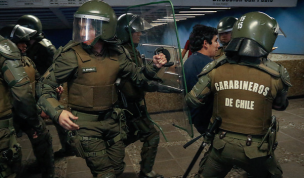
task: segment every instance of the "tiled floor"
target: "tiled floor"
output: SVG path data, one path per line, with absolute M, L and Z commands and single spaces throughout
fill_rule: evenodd
M 282 112 L 273 111 L 273 114 L 276 115 L 280 122 L 279 143 L 276 153 L 284 172 L 284 178 L 298 178 L 303 177 L 304 173 L 304 98 L 290 100 L 290 104 L 287 110 Z M 154 170 L 163 175 L 167 178 L 172 177 L 181 177 L 187 168 L 198 148 L 201 142 L 197 142 L 185 149 L 181 146 L 191 139 L 185 132 L 172 126 L 169 119 L 164 118 L 158 115 L 154 115 L 153 117 L 159 125 L 163 127 L 169 142 L 165 142 L 164 138 L 161 136 L 158 152 L 154 166 Z M 90 178 L 92 176 L 83 159 L 75 157 L 68 157 L 56 161 L 55 165 L 56 169 L 56 176 L 62 178 Z M 125 156 L 126 167 L 124 173 L 119 178 L 136 178 L 139 171 L 140 153 L 142 142 L 136 142 L 126 148 L 126 158 Z M 23 157 L 23 178 L 37 178 L 41 175 L 29 175 L 27 172 L 27 165 L 35 159 L 29 141 L 25 135 L 17 140 L 22 145 Z M 48 128 L 53 137 L 53 146 L 55 151 L 59 149 L 60 145 L 58 137 L 55 127 L 52 125 L 48 125 Z M 244 172 L 239 170 L 235 170 L 225 177 L 234 178 L 247 177 L 243 175 Z M 198 160 L 191 173 L 192 177 L 198 169 Z M 199 135 L 196 131 L 195 136 Z

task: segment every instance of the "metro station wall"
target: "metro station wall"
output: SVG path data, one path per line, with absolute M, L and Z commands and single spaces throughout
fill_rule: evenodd
M 287 36 L 287 39 L 279 35 L 274 46 L 279 47 L 273 53 L 286 54 L 304 54 L 304 0 L 298 0 L 297 7 L 287 8 L 279 8 L 275 7 L 271 8 L 239 8 L 228 10 L 223 11 L 225 12 L 219 12 L 212 14 L 206 15 L 192 19 L 188 19 L 184 21 L 177 22 L 177 26 L 180 42 L 181 48 L 183 48 L 195 24 L 203 24 L 209 26 L 216 27 L 220 19 L 227 16 L 233 16 L 238 18 L 247 12 L 258 11 L 264 12 L 273 17 L 277 20 L 280 26 Z
M 47 39 L 49 39 L 57 49 L 61 46 L 63 46 L 69 42 L 72 38 L 72 29 L 59 29 L 57 30 L 45 30 L 43 31 Z

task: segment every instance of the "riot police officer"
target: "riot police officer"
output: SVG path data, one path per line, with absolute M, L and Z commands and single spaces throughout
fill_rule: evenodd
M 27 55 L 35 64 L 39 73 L 43 75 L 51 65 L 53 60 L 53 56 L 56 50 L 55 46 L 53 45 L 52 44 L 50 40 L 46 39 L 42 31 L 42 26 L 41 22 L 39 18 L 33 15 L 24 15 L 18 19 L 17 24 L 37 31 L 37 32 L 30 40 L 30 44 L 27 50 Z
M 15 110 L 17 110 L 16 107 L 13 107 L 13 118 L 14 126 L 17 131 L 21 130 L 27 134 L 29 139 L 31 142 L 34 154 L 36 157 L 43 178 L 52 178 L 54 175 L 54 165 L 52 143 L 52 138 L 50 134 L 46 128 L 45 124 L 41 118 L 36 116 L 39 114 L 36 111 L 36 115 L 34 118 L 38 120 L 34 122 L 39 123 L 39 134 L 33 132 L 36 126 L 34 127 L 26 120 L 18 114 Z M 36 82 L 41 77 L 35 67 L 35 65 L 31 59 L 27 57 L 25 52 L 29 41 L 31 36 L 35 35 L 36 31 L 19 25 L 9 25 L 4 27 L 0 31 L 0 33 L 2 36 L 10 39 L 16 44 L 20 51 L 21 57 L 20 63 L 27 75 L 29 79 L 30 85 L 32 92 L 32 97 L 35 98 L 35 88 Z M 18 106 L 21 107 L 27 107 L 25 106 Z
M 27 51 L 27 55 L 35 64 L 37 69 L 41 76 L 42 75 L 43 75 L 51 65 L 53 60 L 53 57 L 56 50 L 55 46 L 53 45 L 49 39 L 46 39 L 42 31 L 42 26 L 41 22 L 39 18 L 33 15 L 23 15 L 23 16 L 19 18 L 17 24 L 30 28 L 37 31 L 37 32 L 30 40 Z M 74 155 L 74 154 L 71 150 L 70 146 L 66 143 L 67 139 L 66 132 L 62 129 L 61 129 L 59 125 L 55 123 L 56 124 L 54 124 L 58 133 L 61 145 L 62 148 L 58 151 L 54 153 L 55 158 Z M 60 85 L 59 89 L 63 89 Z
M 126 131 L 124 121 L 124 112 L 121 108 L 114 107 L 118 97 L 116 90 L 116 81 L 118 77 L 131 79 L 133 85 L 140 86 L 146 85 L 148 78 L 152 78 L 162 65 L 166 63 L 166 59 L 163 54 L 157 55 L 152 59 L 156 62 L 155 66 L 150 65 L 143 68 L 137 68 L 128 54 L 127 50 L 116 44 L 115 35 L 117 20 L 114 10 L 107 4 L 101 1 L 93 0 L 85 3 L 74 13 L 73 40 L 65 46 L 58 49 L 54 57 L 54 64 L 55 68 L 51 68 L 39 81 L 41 87 L 37 88 L 37 93 L 39 97 L 38 105 L 45 110 L 52 120 L 58 123 L 64 128 L 69 131 L 69 141 L 75 149 L 77 155 L 84 158 L 94 177 L 113 178 L 122 173 L 124 169 L 124 145 L 122 141 L 126 136 Z M 68 102 L 71 112 L 67 111 L 58 101 L 54 90 L 59 84 L 64 82 L 68 82 L 69 98 Z
M 237 21 L 237 18 L 230 16 L 229 17 L 225 17 L 220 20 L 217 26 L 218 34 L 220 42 L 222 45 L 223 46 L 219 47 L 217 52 L 214 58 L 214 59 L 218 59 L 219 58 L 223 55 L 224 55 L 224 51 L 226 47 L 231 40 L 231 34 L 234 23 Z
M 281 32 L 277 21 L 273 18 L 261 12 L 251 12 L 242 16 L 235 24 L 232 31 L 232 39 L 225 51 L 227 57 L 216 60 L 210 63 L 204 68 L 199 76 L 199 81 L 186 97 L 187 104 L 191 107 L 196 107 L 203 104 L 206 97 L 211 94 L 214 95 L 214 105 L 212 121 L 217 117 L 222 117 L 222 123 L 212 142 L 212 147 L 208 154 L 202 160 L 200 165 L 199 174 L 195 177 L 224 177 L 230 170 L 235 165 L 242 168 L 252 176 L 261 178 L 272 177 L 282 177 L 282 170 L 276 159 L 274 152 L 277 144 L 276 139 L 276 132 L 278 132 L 278 124 L 274 116 L 272 116 L 272 109 L 280 110 L 284 110 L 288 107 L 287 93 L 288 89 L 291 85 L 289 75 L 287 71 L 283 66 L 269 60 L 267 56 L 271 51 L 277 37 Z
M 127 139 L 124 142 L 126 146 L 139 140 L 143 143 L 143 147 L 141 152 L 140 173 L 139 178 L 148 178 L 150 177 L 161 178 L 164 176 L 159 175 L 154 171 L 152 170 L 156 156 L 159 140 L 159 131 L 156 130 L 152 121 L 148 119 L 148 114 L 146 111 L 146 107 L 144 104 L 144 98 L 145 94 L 143 90 L 132 85 L 130 79 L 128 80 L 122 80 L 120 85 L 120 89 L 126 98 L 127 104 L 127 109 L 134 115 L 130 115 L 130 118 L 127 118 L 127 124 L 129 128 L 129 131 Z M 139 66 L 144 65 L 139 52 L 136 48 L 133 52 L 129 31 L 131 29 L 132 39 L 135 47 L 139 46 L 138 45 L 142 32 L 152 27 L 151 25 L 142 18 L 140 16 L 129 13 L 121 15 L 118 19 L 117 26 L 117 37 L 121 40 L 122 44 L 129 52 L 131 56 L 133 62 Z M 135 58 L 135 53 L 137 53 Z

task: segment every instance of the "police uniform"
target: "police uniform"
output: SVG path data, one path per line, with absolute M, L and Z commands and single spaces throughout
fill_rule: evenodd
M 266 59 L 253 61 L 250 63 L 244 58 L 238 63 L 230 59 L 222 58 L 209 63 L 203 70 L 199 77 L 199 81 L 187 95 L 186 100 L 190 106 L 195 107 L 202 104 L 200 101 L 208 94 L 214 94 L 214 104 L 212 121 L 216 117 L 222 117 L 222 122 L 219 133 L 215 137 L 213 141 L 212 148 L 208 155 L 204 158 L 200 164 L 200 168 L 198 177 L 223 177 L 229 172 L 233 165 L 239 166 L 252 175 L 256 177 L 264 177 L 269 174 L 280 177 L 282 170 L 277 162 L 272 150 L 268 150 L 270 146 L 267 141 L 262 142 L 263 137 L 265 136 L 271 124 L 271 118 L 272 104 L 278 94 L 290 86 L 288 73 L 284 67 Z M 205 84 L 206 79 L 210 85 Z
M 38 167 L 39 165 L 38 169 L 41 169 L 42 175 L 42 177 L 50 177 L 50 178 L 54 176 L 54 164 L 52 144 L 52 138 L 49 132 L 46 128 L 46 126 L 42 119 L 43 118 L 37 117 L 37 118 L 41 124 L 41 132 L 38 136 L 37 138 L 33 138 L 33 129 L 31 125 L 27 123 L 27 121 L 23 119 L 17 114 L 14 111 L 14 127 L 18 130 L 16 131 L 21 130 L 27 134 L 29 139 L 31 142 L 34 154 L 36 156 Z M 21 62 L 24 69 L 29 78 L 33 95 L 34 98 L 35 96 L 35 88 L 36 82 L 40 78 L 40 74 L 38 72 L 35 68 L 35 64 L 26 56 L 24 54 L 21 58 Z
M 0 141 L 0 151 L 2 156 L 0 162 L 1 168 L 0 173 L 3 177 L 7 177 L 14 174 L 17 170 L 21 168 L 21 146 L 17 143 L 15 131 L 13 125 L 13 120 L 12 111 L 13 105 L 22 105 L 29 95 L 26 95 L 31 92 L 30 87 L 28 83 L 29 80 L 27 76 L 22 73 L 25 70 L 21 67 L 17 67 L 16 64 L 20 64 L 20 60 L 21 58 L 19 50 L 15 44 L 8 40 L 0 36 L 0 44 L 1 48 L 0 53 L 0 66 L 1 70 L 0 87 Z M 27 114 L 26 109 L 28 109 L 24 106 L 20 108 L 16 108 L 16 111 L 20 111 L 19 115 L 20 114 Z M 11 151 L 14 153 L 12 156 L 8 156 L 7 153 Z M 31 103 L 34 108 L 34 101 L 30 98 L 28 99 L 33 102 Z M 20 101 L 15 99 L 20 98 Z
M 127 124 L 129 128 L 129 131 L 127 139 L 124 142 L 126 146 L 139 140 L 143 143 L 141 154 L 142 161 L 140 162 L 141 170 L 145 175 L 151 172 L 155 161 L 159 140 L 159 131 L 156 130 L 152 121 L 148 119 L 148 114 L 146 111 L 146 107 L 143 102 L 145 94 L 143 89 L 135 87 L 128 81 L 123 80 L 120 89 L 125 96 L 127 101 L 128 106 L 127 109 L 133 114 L 127 120 Z M 137 58 L 135 58 L 134 52 L 130 43 L 127 43 L 123 45 L 130 53 L 133 62 L 141 66 L 143 65 L 143 61 L 140 57 L 140 53 L 136 50 L 135 50 Z
M 123 124 L 124 120 L 123 110 L 113 107 L 118 98 L 115 81 L 118 77 L 130 79 L 136 86 L 141 86 L 147 81 L 146 76 L 153 77 L 158 70 L 152 66 L 148 67 L 144 70 L 137 69 L 129 56 L 125 52 L 127 50 L 115 45 L 105 45 L 101 53 L 93 52 L 91 47 L 83 43 L 76 43 L 71 41 L 64 48 L 60 47 L 55 55 L 53 67 L 50 71 L 46 73 L 48 77 L 42 77 L 40 91 L 38 95 L 41 96 L 38 103 L 41 108 L 46 109 L 46 113 L 57 123 L 62 110 L 64 109 L 56 99 L 54 89 L 61 83 L 68 82 L 68 104 L 71 109 L 73 114 L 79 118 L 74 122 L 79 125 L 80 129 L 69 134 L 71 143 L 75 148 L 77 154 L 85 159 L 88 166 L 94 176 L 101 175 L 109 175 L 114 173 L 117 175 L 122 173 L 125 165 L 123 161 L 125 154 L 122 140 L 126 137 Z

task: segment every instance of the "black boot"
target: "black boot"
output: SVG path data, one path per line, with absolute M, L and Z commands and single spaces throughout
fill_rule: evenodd
M 164 176 L 158 174 L 152 170 L 152 171 L 146 174 L 141 171 L 140 170 L 139 178 L 164 178 Z

